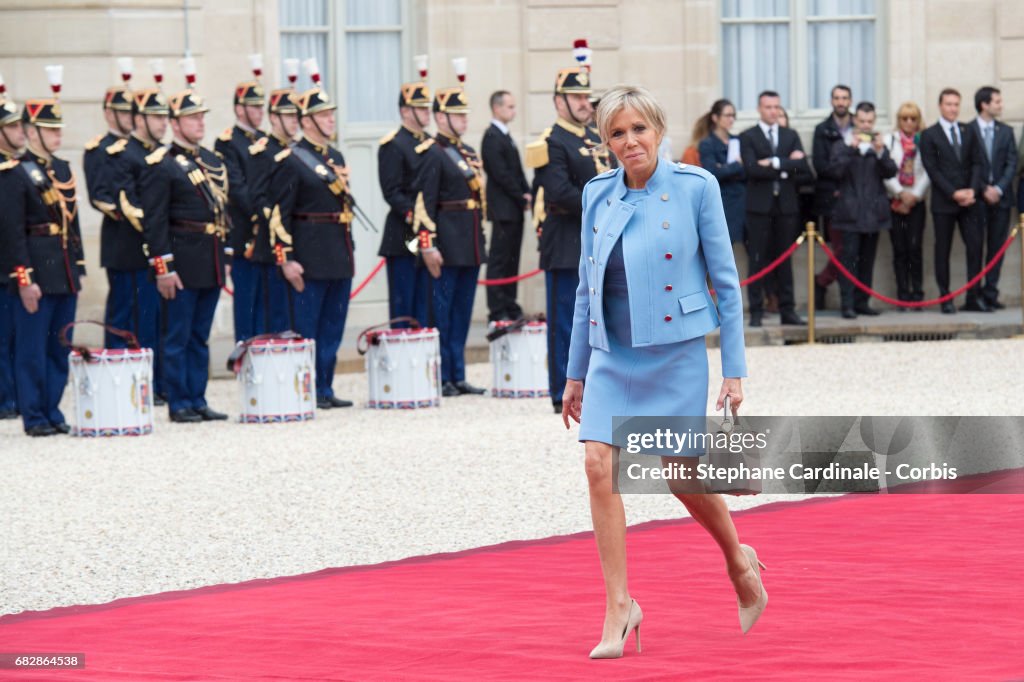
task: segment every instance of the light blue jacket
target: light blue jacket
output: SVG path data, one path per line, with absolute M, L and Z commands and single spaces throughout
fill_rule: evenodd
M 702 168 L 660 160 L 646 187 L 647 196 L 634 206 L 622 200 L 627 191 L 622 167 L 594 177 L 583 190 L 582 247 L 567 374 L 570 379 L 585 380 L 592 348 L 609 349 L 602 302 L 606 263 L 617 240 L 622 235 L 631 322 L 631 338 L 633 347 L 667 344 L 702 336 L 720 326 L 723 377 L 746 377 L 742 304 L 739 280 L 717 179 Z M 708 289 L 705 275 L 709 274 L 718 298 L 717 310 Z M 623 231 L 635 211 L 641 211 L 642 221 Z

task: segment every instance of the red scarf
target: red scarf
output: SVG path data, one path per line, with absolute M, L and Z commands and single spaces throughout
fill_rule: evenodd
M 914 185 L 914 163 L 917 149 L 918 135 L 908 136 L 900 130 L 899 134 L 903 152 L 903 156 L 898 177 L 900 184 L 905 187 L 910 187 Z

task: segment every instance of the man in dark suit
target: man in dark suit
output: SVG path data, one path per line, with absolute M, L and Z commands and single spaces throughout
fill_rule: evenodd
M 983 263 L 992 259 L 1007 237 L 1010 220 L 1012 185 L 1017 168 L 1017 161 L 1015 137 L 1011 127 L 997 120 L 1002 114 L 1003 103 L 1000 90 L 986 85 L 975 92 L 975 106 L 978 116 L 970 127 L 973 133 L 979 137 L 982 154 L 982 200 L 978 201 L 978 217 L 983 236 L 985 249 Z M 978 285 L 972 292 L 978 300 L 982 301 L 993 310 L 1005 307 L 998 299 L 998 283 L 1002 261 L 996 263 L 985 278 L 984 286 Z
M 838 188 L 836 182 L 827 176 L 825 171 L 833 164 L 832 151 L 837 140 L 849 144 L 853 134 L 852 91 L 848 86 L 839 84 L 833 87 L 831 93 L 832 113 L 815 127 L 812 146 L 812 160 L 817 176 L 815 184 L 815 212 L 823 221 L 822 229 L 827 234 L 837 258 L 842 258 L 842 236 L 833 226 L 832 214 Z M 824 309 L 827 287 L 839 278 L 839 272 L 830 259 L 815 277 L 815 300 L 817 309 Z
M 958 122 L 961 96 L 955 89 L 946 88 L 939 95 L 940 120 L 922 133 L 920 143 L 921 158 L 932 184 L 932 211 L 935 230 L 935 273 L 941 296 L 949 292 L 949 260 L 954 224 L 958 224 L 966 248 L 968 279 L 981 270 L 982 245 L 981 232 L 974 207 L 984 188 L 982 154 L 977 136 L 968 133 L 967 128 Z M 990 308 L 979 296 L 977 289 L 968 292 L 965 310 L 986 311 Z M 942 313 L 951 314 L 956 312 L 953 302 L 947 301 L 941 305 Z
M 763 91 L 758 98 L 759 123 L 740 135 L 741 155 L 748 179 L 747 193 L 748 271 L 752 274 L 761 270 L 791 244 L 798 234 L 799 208 L 795 178 L 797 174 L 809 174 L 810 170 L 798 136 L 794 130 L 779 126 L 777 121 L 781 110 L 780 97 L 775 91 Z M 802 325 L 807 323 L 795 313 L 792 264 L 787 260 L 777 268 L 779 308 L 781 324 Z M 761 327 L 763 314 L 763 289 L 760 282 L 753 282 L 749 288 L 750 326 Z
M 518 275 L 523 229 L 523 213 L 532 199 L 517 147 L 509 132 L 508 125 L 515 117 L 515 99 L 508 91 L 496 91 L 490 97 L 492 120 L 483 137 L 481 145 L 482 161 L 487 180 L 486 186 L 487 218 L 492 222 L 492 240 L 488 258 L 487 279 L 498 279 Z M 487 299 L 490 321 L 513 320 L 522 317 L 522 310 L 516 301 L 517 285 L 513 283 L 487 287 Z

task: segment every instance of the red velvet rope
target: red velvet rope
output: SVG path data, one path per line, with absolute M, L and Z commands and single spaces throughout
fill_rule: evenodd
M 745 286 L 762 278 L 778 267 L 796 251 L 805 239 L 802 233 L 799 238 L 784 252 L 763 269 L 741 281 L 739 286 Z M 539 275 L 543 271 L 539 268 L 522 274 L 503 278 L 478 280 L 478 285 L 489 286 L 499 286 L 517 282 Z M 381 258 L 369 275 L 350 293 L 350 300 L 355 298 L 383 268 L 386 262 L 386 258 Z M 233 296 L 233 291 L 226 286 L 222 286 L 223 291 Z
M 1007 239 L 989 263 L 975 276 L 960 288 L 941 297 L 924 301 L 905 301 L 892 298 L 873 290 L 858 279 L 846 268 L 827 245 L 821 236 L 817 235 L 818 241 L 828 257 L 841 273 L 845 277 L 856 287 L 869 295 L 889 304 L 902 307 L 913 308 L 925 307 L 947 302 L 962 294 L 977 284 L 996 264 L 1003 256 L 1017 235 L 1020 226 L 1016 226 L 1011 232 Z
M 760 271 L 754 274 L 749 276 L 740 282 L 741 287 L 746 286 L 764 277 L 778 267 L 796 251 L 803 242 L 806 235 L 802 233 L 794 243 L 784 252 L 777 258 Z
M 510 284 L 532 277 L 542 272 L 541 268 L 519 275 L 496 279 L 488 279 L 478 280 L 478 284 L 485 286 L 496 286 Z
M 378 262 L 374 268 L 364 280 L 354 289 L 350 295 L 350 300 L 354 299 L 369 283 L 380 271 L 384 266 L 386 262 L 386 259 L 382 257 Z

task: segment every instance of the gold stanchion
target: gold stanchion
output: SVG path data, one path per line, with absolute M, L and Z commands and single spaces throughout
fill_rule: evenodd
M 815 344 L 815 269 L 814 262 L 816 235 L 815 222 L 809 220 L 806 224 L 806 235 L 808 246 L 807 268 L 808 316 L 808 331 L 807 344 Z

